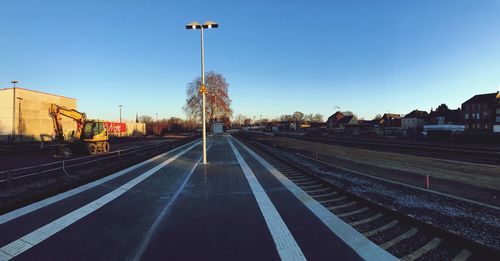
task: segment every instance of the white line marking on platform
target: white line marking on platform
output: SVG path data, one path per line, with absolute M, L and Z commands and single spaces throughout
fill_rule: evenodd
M 255 175 L 234 145 L 231 140 L 233 138 L 229 138 L 228 140 L 231 147 L 249 184 L 252 191 L 274 241 L 281 260 L 306 260 L 305 256 L 275 207 L 263 188 L 257 179 Z
M 202 158 L 201 156 L 194 164 L 192 168 L 184 178 L 184 179 L 179 187 L 159 214 L 146 234 L 141 244 L 137 250 L 132 260 L 140 260 L 142 257 L 147 247 L 150 243 L 152 239 L 159 227 L 162 222 L 173 204 L 184 189 L 186 185 Z M 211 146 L 212 145 L 208 145 L 207 152 L 208 152 Z
M 195 142 L 198 142 L 198 139 L 173 149 L 169 151 L 142 162 L 110 175 L 87 184 L 81 186 L 60 194 L 51 197 L 37 202 L 21 208 L 2 215 L 0 217 L 0 225 L 22 216 L 23 216 L 39 209 L 57 202 L 95 187 L 128 173 L 151 162 L 181 149 Z
M 65 215 L 42 227 L 0 248 L 0 260 L 8 260 L 15 257 L 60 231 L 102 207 L 123 194 L 132 188 L 175 160 L 179 157 L 199 144 L 199 141 L 189 147 L 140 175 L 116 189 L 88 204 L 70 213 Z
M 237 143 L 249 153 L 253 157 L 258 161 L 273 175 L 296 197 L 315 215 L 335 234 L 357 253 L 362 258 L 366 260 L 398 260 L 398 259 L 369 240 L 364 236 L 332 213 L 313 198 L 302 190 L 285 176 L 252 150 L 234 138 Z

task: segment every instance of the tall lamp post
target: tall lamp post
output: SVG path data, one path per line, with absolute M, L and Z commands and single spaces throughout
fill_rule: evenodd
M 22 126 L 21 109 L 21 101 L 24 99 L 20 97 L 17 97 L 18 101 L 18 107 L 19 105 L 18 114 L 18 135 L 22 136 L 21 137 L 22 140 L 23 138 L 23 130 Z
M 119 127 L 119 135 L 121 138 L 121 134 L 122 120 L 122 105 L 118 105 L 119 109 L 119 124 L 120 122 Z
M 16 80 L 12 80 L 11 82 L 13 85 L 13 113 L 12 124 L 11 143 L 15 138 L 15 115 L 16 107 L 15 109 L 16 97 L 16 84 L 19 82 Z
M 186 25 L 186 29 L 190 30 L 193 29 L 200 29 L 201 35 L 201 74 L 202 82 L 199 90 L 202 94 L 202 123 L 203 157 L 203 164 L 207 164 L 206 153 L 206 111 L 205 107 L 206 97 L 205 77 L 204 68 L 204 29 L 218 28 L 218 24 L 214 22 L 210 21 L 205 22 L 203 25 L 198 22 L 194 21 Z

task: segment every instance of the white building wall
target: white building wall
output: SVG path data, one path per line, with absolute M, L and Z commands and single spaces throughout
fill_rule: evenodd
M 15 110 L 15 125 L 16 141 L 49 140 L 54 136 L 52 119 L 48 113 L 49 105 L 53 103 L 72 109 L 76 109 L 78 100 L 70 98 L 19 88 L 16 88 L 16 97 L 22 98 L 22 100 L 16 99 Z M 12 105 L 13 93 L 12 88 L 0 90 L 0 140 L 7 140 L 12 131 Z M 70 119 L 62 117 L 63 130 L 65 134 L 76 129 L 76 123 Z M 7 99 L 7 103 L 3 102 Z
M 0 91 L 0 140 L 7 140 L 12 131 L 13 103 L 13 93 L 12 89 L 5 89 Z
M 146 133 L 146 125 L 145 123 L 127 122 L 126 123 L 126 131 L 125 136 L 141 135 L 145 135 Z

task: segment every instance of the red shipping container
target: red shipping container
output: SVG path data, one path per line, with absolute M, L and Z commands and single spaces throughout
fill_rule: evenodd
M 117 133 L 122 133 L 126 132 L 126 123 L 112 122 L 103 122 L 104 128 L 106 128 L 110 134 Z

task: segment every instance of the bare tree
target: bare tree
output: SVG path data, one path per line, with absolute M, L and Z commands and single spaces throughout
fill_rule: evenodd
M 212 121 L 227 118 L 231 118 L 232 114 L 231 103 L 228 92 L 229 85 L 226 81 L 222 74 L 211 71 L 205 74 L 205 83 L 207 91 L 206 96 L 206 112 L 208 121 Z M 199 91 L 201 83 L 201 76 L 188 83 L 186 90 L 186 104 L 183 108 L 189 118 L 201 118 L 202 95 Z
M 317 123 L 320 122 L 324 122 L 323 117 L 323 115 L 318 113 L 314 114 L 314 115 L 312 119 L 312 121 Z
M 341 112 L 346 116 L 354 115 L 355 114 L 351 111 L 343 111 L 345 112 Z
M 239 127 L 243 126 L 245 118 L 247 117 L 241 114 L 238 114 L 238 116 L 237 114 L 233 120 L 233 124 L 234 122 L 236 126 Z
M 138 117 L 139 122 L 144 123 L 148 123 L 153 122 L 153 117 L 148 115 L 140 115 L 142 116 Z

